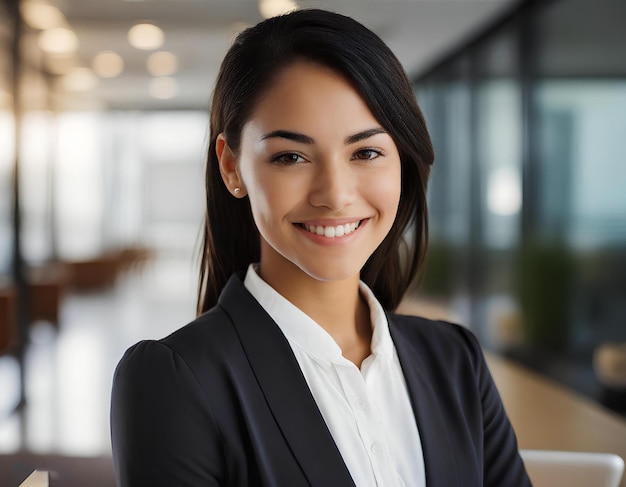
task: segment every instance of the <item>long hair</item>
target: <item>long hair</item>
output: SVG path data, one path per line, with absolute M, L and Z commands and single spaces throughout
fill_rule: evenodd
M 264 21 L 240 33 L 224 58 L 215 86 L 211 108 L 209 145 L 206 172 L 207 207 L 202 242 L 198 296 L 198 314 L 214 306 L 227 280 L 233 272 L 245 270 L 249 263 L 260 261 L 260 237 L 254 222 L 248 198 L 232 198 L 221 178 L 216 151 L 216 137 L 223 132 L 230 147 L 236 155 L 239 149 L 242 129 L 260 98 L 280 71 L 295 61 L 302 59 L 313 61 L 336 71 L 349 80 L 368 106 L 374 116 L 393 139 L 399 151 L 401 162 L 401 193 L 397 216 L 389 233 L 365 264 L 360 277 L 373 291 L 385 309 L 395 309 L 409 286 L 421 270 L 426 251 L 428 232 L 426 189 L 429 170 L 434 158 L 431 140 L 408 78 L 397 58 L 378 36 L 351 18 L 324 10 L 311 9 L 296 11 Z

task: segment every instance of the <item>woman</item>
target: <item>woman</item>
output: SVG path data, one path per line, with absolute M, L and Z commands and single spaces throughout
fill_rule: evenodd
M 460 326 L 386 313 L 395 308 L 422 266 L 427 237 L 426 184 L 433 153 L 426 127 L 406 76 L 397 59 L 377 36 L 352 19 L 324 11 L 304 10 L 265 21 L 241 33 L 224 59 L 214 92 L 207 171 L 207 207 L 197 320 L 161 340 L 140 342 L 127 352 L 115 373 L 112 403 L 112 440 L 118 485 L 305 486 L 530 486 L 518 454 L 516 440 L 475 338 Z

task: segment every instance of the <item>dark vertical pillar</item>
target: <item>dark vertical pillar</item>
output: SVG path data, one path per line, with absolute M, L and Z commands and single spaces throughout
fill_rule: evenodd
M 541 202 L 540 173 L 538 151 L 539 118 L 537 113 L 535 93 L 537 78 L 537 55 L 538 33 L 534 21 L 536 7 L 534 1 L 529 1 L 520 13 L 518 45 L 519 51 L 519 65 L 522 111 L 522 193 L 521 244 L 527 243 L 537 237 L 539 230 L 539 214 Z
M 12 182 L 13 210 L 12 215 L 13 233 L 12 273 L 14 285 L 17 291 L 17 305 L 18 359 L 20 363 L 21 377 L 21 386 L 20 405 L 24 405 L 25 399 L 24 374 L 24 353 L 28 339 L 29 313 L 29 297 L 24 260 L 22 252 L 21 231 L 20 182 L 20 148 L 22 117 L 20 72 L 21 74 L 21 40 L 23 29 L 23 23 L 19 7 L 19 0 L 6 0 L 8 11 L 13 23 L 13 36 L 11 52 L 12 74 L 13 109 L 15 125 L 15 153 Z

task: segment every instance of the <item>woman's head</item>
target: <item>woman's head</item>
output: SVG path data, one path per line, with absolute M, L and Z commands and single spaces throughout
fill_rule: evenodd
M 401 194 L 396 218 L 388 234 L 363 267 L 361 277 L 373 290 L 386 308 L 394 308 L 419 270 L 424 256 L 427 235 L 426 184 L 429 167 L 433 159 L 432 148 L 423 118 L 414 98 L 411 86 L 399 62 L 383 42 L 373 33 L 350 18 L 321 10 L 304 10 L 267 20 L 241 33 L 225 57 L 216 85 L 211 110 L 211 130 L 206 179 L 207 187 L 207 209 L 201 270 L 201 286 L 199 296 L 199 311 L 205 310 L 215 304 L 218 295 L 231 273 L 243 269 L 260 258 L 260 240 L 252 215 L 248 198 L 238 199 L 233 197 L 222 180 L 216 150 L 220 133 L 236 158 L 240 147 L 243 127 L 281 72 L 298 61 L 308 61 L 332 70 L 348 81 L 360 96 L 378 122 L 394 141 L 401 160 Z

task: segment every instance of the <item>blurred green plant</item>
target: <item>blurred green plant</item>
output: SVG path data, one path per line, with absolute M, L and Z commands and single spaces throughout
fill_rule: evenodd
M 570 302 L 574 275 L 575 261 L 572 253 L 563 243 L 534 241 L 523 245 L 520 250 L 517 263 L 516 286 L 522 314 L 522 325 L 525 341 L 529 344 L 545 350 L 562 350 L 567 347 L 570 333 Z
M 423 292 L 430 295 L 443 296 L 447 297 L 452 294 L 453 286 L 453 252 L 449 245 L 437 242 L 431 242 L 429 245 L 426 260 L 426 268 L 421 287 Z

